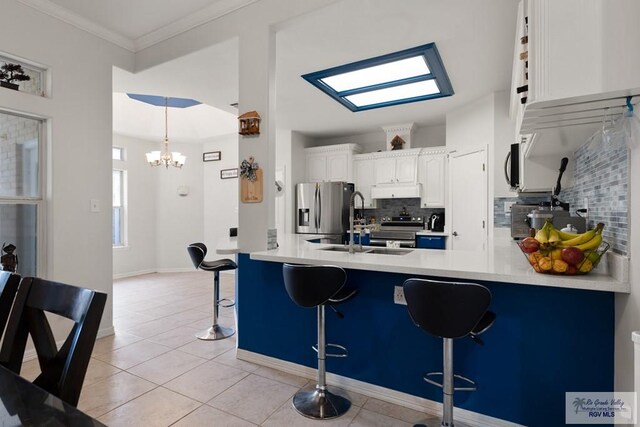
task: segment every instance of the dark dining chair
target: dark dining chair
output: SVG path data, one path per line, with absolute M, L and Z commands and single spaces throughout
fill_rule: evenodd
M 0 337 L 6 328 L 6 327 L 10 312 L 16 295 L 20 281 L 20 275 L 12 273 L 3 270 L 0 274 Z
M 31 335 L 39 362 L 41 374 L 32 382 L 38 386 L 73 406 L 77 405 L 107 298 L 106 294 L 92 290 L 37 278 L 22 278 L 0 352 L 0 363 L 18 375 L 20 372 L 28 336 Z M 46 312 L 72 320 L 74 324 L 67 338 L 59 349 L 46 316 Z

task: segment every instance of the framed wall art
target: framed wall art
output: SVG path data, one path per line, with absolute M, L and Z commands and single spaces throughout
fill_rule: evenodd
M 213 152 L 207 152 L 203 153 L 203 162 L 217 161 L 221 160 L 221 151 L 215 151 Z
M 220 171 L 220 178 L 223 179 L 227 179 L 238 178 L 238 168 L 235 168 L 231 169 L 224 169 Z

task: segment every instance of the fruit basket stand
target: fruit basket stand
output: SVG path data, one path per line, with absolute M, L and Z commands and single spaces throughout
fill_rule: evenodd
M 535 252 L 527 253 L 523 247 L 522 242 L 518 243 L 518 245 L 527 260 L 536 272 L 543 274 L 568 275 L 580 275 L 587 274 L 595 268 L 596 268 L 605 252 L 609 249 L 610 245 L 606 242 L 602 242 L 598 249 L 584 252 L 583 260 L 575 264 L 571 264 L 562 259 L 562 251 L 559 256 L 554 255 L 552 251 L 563 250 L 559 248 L 551 250 L 540 250 Z

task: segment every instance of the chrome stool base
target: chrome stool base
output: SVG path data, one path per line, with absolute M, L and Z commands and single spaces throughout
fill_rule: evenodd
M 212 341 L 224 339 L 232 336 L 235 334 L 235 330 L 230 327 L 225 327 L 218 325 L 214 325 L 207 330 L 202 333 L 196 335 L 197 339 L 208 341 Z
M 334 394 L 327 390 L 316 389 L 309 391 L 299 391 L 293 398 L 293 406 L 296 411 L 307 418 L 316 419 L 330 419 L 338 417 L 346 413 L 351 408 L 351 402 L 347 399 L 341 396 Z

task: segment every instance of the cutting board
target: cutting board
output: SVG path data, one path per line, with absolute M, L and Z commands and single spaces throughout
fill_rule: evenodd
M 246 203 L 261 203 L 263 199 L 263 169 L 258 169 L 255 171 L 256 175 L 256 181 L 251 181 L 248 179 L 243 177 L 241 180 L 241 185 L 240 194 L 241 202 Z

